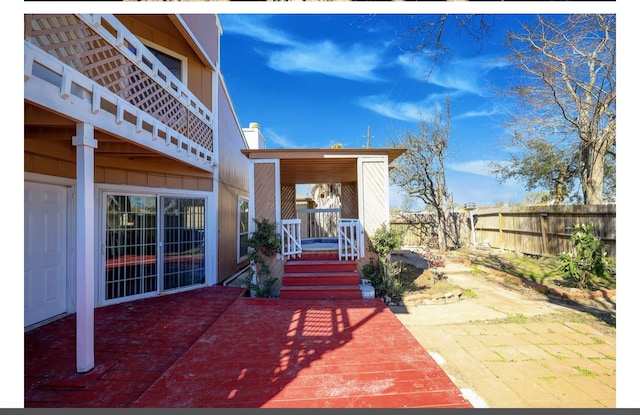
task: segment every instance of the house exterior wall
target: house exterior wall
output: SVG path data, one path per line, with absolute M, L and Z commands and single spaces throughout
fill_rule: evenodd
M 95 182 L 99 183 L 189 190 L 212 191 L 213 187 L 213 180 L 211 174 L 180 163 L 171 163 L 162 158 L 144 159 L 133 159 L 126 157 L 112 157 L 96 154 L 95 163 Z M 67 140 L 60 136 L 60 131 L 54 132 L 46 130 L 38 130 L 26 129 L 24 140 L 24 168 L 25 172 L 72 179 L 76 179 L 76 150 L 71 143 L 71 138 L 75 133 L 70 130 L 63 130 Z M 58 120 L 58 116 L 43 114 L 38 122 L 46 122 L 47 118 Z M 108 139 L 103 135 L 101 139 Z
M 354 183 L 341 183 L 341 218 L 358 218 L 358 190 L 357 183 L 353 182 Z
M 187 25 L 193 36 L 204 50 L 216 68 L 219 63 L 219 39 L 215 36 L 211 36 L 212 33 L 220 33 L 219 20 L 215 16 L 207 14 L 181 14 L 180 17 L 185 23 Z
M 255 204 L 255 219 L 259 220 L 263 219 L 267 219 L 273 223 L 276 223 L 276 168 L 275 163 L 254 163 L 254 170 Z
M 362 205 L 363 214 L 361 218 L 366 235 L 372 236 L 379 227 L 384 223 L 389 221 L 388 190 L 386 186 L 387 182 L 387 177 L 386 173 L 387 169 L 386 163 L 379 161 L 367 161 L 362 161 L 362 198 L 367 202 Z
M 249 198 L 249 177 L 250 161 L 239 151 L 246 148 L 245 142 L 224 83 L 220 80 L 219 87 L 218 107 L 219 113 L 219 181 L 218 189 L 219 193 L 218 210 L 218 274 L 221 280 L 231 275 L 248 264 L 246 260 L 238 262 L 238 197 Z
M 368 263 L 370 258 L 375 256 L 368 248 L 370 239 L 381 225 L 389 222 L 388 167 L 388 163 L 386 158 L 364 158 L 359 161 L 359 181 L 361 186 L 361 190 L 359 196 L 359 217 L 364 230 L 364 245 L 366 252 L 365 257 L 358 260 L 358 266 L 361 271 L 363 265 Z
M 162 15 L 116 15 L 119 22 L 139 38 L 143 44 L 173 52 L 187 59 L 185 83 L 191 94 L 201 102 L 198 108 L 208 108 L 214 115 L 205 119 L 214 134 L 215 167 L 193 161 L 199 153 L 183 152 L 179 157 L 152 146 L 148 147 L 146 141 L 141 145 L 134 140 L 135 128 L 123 129 L 96 128 L 93 124 L 98 118 L 104 123 L 114 118 L 101 117 L 100 111 L 88 112 L 82 123 L 91 134 L 91 138 L 78 137 L 90 141 L 94 135 L 97 146 L 88 160 L 94 168 L 92 174 L 90 170 L 78 170 L 77 121 L 73 111 L 73 103 L 82 101 L 73 97 L 58 107 L 50 106 L 46 98 L 50 96 L 51 89 L 29 95 L 30 80 L 25 69 L 24 163 L 25 182 L 61 183 L 70 189 L 86 177 L 93 186 L 95 197 L 87 197 L 94 207 L 86 210 L 95 212 L 95 237 L 90 245 L 95 252 L 95 275 L 88 273 L 86 280 L 94 279 L 96 302 L 86 307 L 70 303 L 67 311 L 85 315 L 90 313 L 94 304 L 99 306 L 105 303 L 100 294 L 104 269 L 101 240 L 105 237 L 104 223 L 105 208 L 103 196 L 109 193 L 181 196 L 207 200 L 206 231 L 215 234 L 206 238 L 206 284 L 217 283 L 243 266 L 237 261 L 237 218 L 238 196 L 249 197 L 249 162 L 240 152 L 246 144 L 232 104 L 218 70 L 218 21 L 215 15 L 172 16 Z M 73 254 L 76 241 L 69 238 L 69 289 L 72 297 L 76 278 Z M 29 43 L 25 32 L 25 62 L 31 48 L 39 47 L 33 42 Z M 69 234 L 73 232 L 75 216 L 70 215 Z M 44 99 L 33 99 L 39 95 Z M 31 23 L 25 15 L 25 22 Z
M 281 185 L 281 219 L 296 219 L 297 216 L 296 211 L 296 192 L 295 185 Z

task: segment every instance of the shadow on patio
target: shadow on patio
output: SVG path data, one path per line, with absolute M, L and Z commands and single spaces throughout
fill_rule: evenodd
M 74 317 L 70 316 L 25 334 L 25 407 L 235 407 L 240 408 L 263 407 L 470 407 L 458 388 L 380 300 L 279 300 L 242 297 L 240 291 L 226 287 L 213 287 L 194 291 L 96 309 L 96 369 L 86 375 L 75 375 Z

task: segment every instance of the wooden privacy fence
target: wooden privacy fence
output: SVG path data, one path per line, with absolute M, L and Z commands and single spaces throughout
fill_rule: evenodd
M 511 208 L 494 208 L 471 211 L 474 222 L 476 246 L 498 248 L 533 255 L 554 256 L 562 252 L 571 252 L 573 248 L 571 240 L 573 224 L 592 224 L 597 237 L 607 246 L 606 250 L 612 259 L 616 259 L 616 205 L 563 205 L 561 206 L 535 206 Z M 416 238 L 416 235 L 428 235 L 434 233 L 428 228 L 432 222 L 427 220 L 413 221 L 404 220 L 405 215 L 392 219 L 391 224 L 402 228 L 406 231 L 405 243 L 409 245 L 426 245 L 424 237 Z M 473 235 L 468 213 L 459 212 L 455 214 L 464 220 L 448 221 L 456 225 L 450 229 L 451 237 L 448 246 L 463 245 L 473 246 Z
M 549 255 L 554 256 L 562 252 L 571 252 L 573 248 L 571 240 L 573 224 L 590 224 L 594 226 L 595 235 L 607 245 L 607 251 L 609 256 L 615 260 L 616 254 L 616 205 L 563 205 L 561 206 L 535 206 L 510 209 L 489 209 L 473 211 L 472 215 L 474 219 L 476 238 L 478 244 L 487 242 L 491 247 L 500 248 L 535 255 Z

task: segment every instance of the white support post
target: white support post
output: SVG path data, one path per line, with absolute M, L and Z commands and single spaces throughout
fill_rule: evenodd
M 97 146 L 97 142 L 94 138 L 94 130 L 92 125 L 79 122 L 76 126 L 76 134 L 73 138 L 72 142 L 76 149 L 77 201 L 77 223 L 76 230 L 77 250 L 76 261 L 77 295 L 76 318 L 76 368 L 78 373 L 86 373 L 94 368 L 94 307 L 95 263 L 94 258 L 95 246 L 94 223 L 94 150 Z

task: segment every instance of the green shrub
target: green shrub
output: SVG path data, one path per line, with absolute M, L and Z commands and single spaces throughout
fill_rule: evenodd
M 362 273 L 365 278 L 370 280 L 374 289 L 376 297 L 382 297 L 387 294 L 387 290 L 384 278 L 384 272 L 379 261 L 374 262 L 373 259 L 370 259 L 369 263 L 362 267 Z
M 369 249 L 380 256 L 385 257 L 392 251 L 400 248 L 403 240 L 403 234 L 401 230 L 388 227 L 385 222 L 376 230 L 369 242 Z
M 580 289 L 589 289 L 594 288 L 595 282 L 599 279 L 610 281 L 614 278 L 615 272 L 615 266 L 612 260 L 608 257 L 601 240 L 595 236 L 593 225 L 577 224 L 572 227 L 573 234 L 571 239 L 574 246 L 574 251 L 570 253 L 562 253 L 558 255 L 560 261 L 559 270 L 564 280 L 570 284 Z
M 388 227 L 386 224 L 382 224 L 375 232 L 369 243 L 369 249 L 378 255 L 378 259 L 375 264 L 371 259 L 369 264 L 363 266 L 363 273 L 372 283 L 377 297 L 381 297 L 386 295 L 395 296 L 401 293 L 402 282 L 396 281 L 395 276 L 400 272 L 400 268 L 395 262 L 390 260 L 390 254 L 393 250 L 397 250 L 401 247 L 404 235 L 402 231 L 398 229 Z
M 245 281 L 252 294 L 258 297 L 269 297 L 271 294 L 271 289 L 278 279 L 274 277 L 269 276 L 271 272 L 269 266 L 268 262 L 271 257 L 277 253 L 281 245 L 280 237 L 276 233 L 276 226 L 267 219 L 258 220 L 254 219 L 256 225 L 256 229 L 247 241 L 248 251 L 248 257 L 252 266 L 248 275 Z M 254 282 L 255 272 L 257 275 Z

